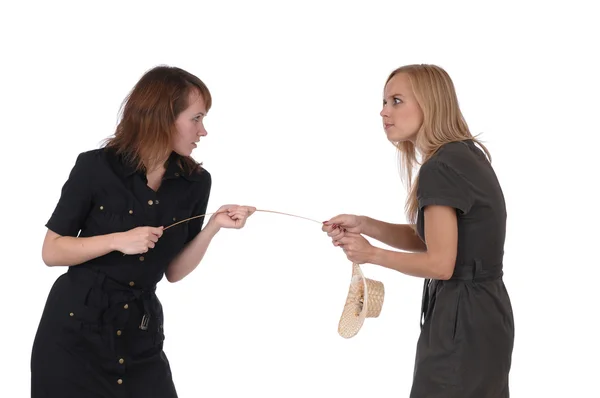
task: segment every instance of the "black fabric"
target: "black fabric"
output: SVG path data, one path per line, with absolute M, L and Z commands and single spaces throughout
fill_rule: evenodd
M 31 362 L 31 397 L 36 398 L 126 397 L 130 398 L 156 396 L 172 398 L 177 396 L 172 380 L 168 359 L 163 351 L 164 329 L 162 307 L 155 292 L 157 283 L 162 279 L 169 263 L 202 229 L 204 216 L 175 226 L 166 231 L 153 249 L 142 255 L 125 255 L 116 251 L 69 268 L 54 284 L 49 294 L 34 341 Z M 168 226 L 176 221 L 206 213 L 211 187 L 211 177 L 208 171 L 201 169 L 188 176 L 178 165 L 176 153 L 170 157 L 161 186 L 156 192 L 148 187 L 145 175 L 139 173 L 111 150 L 103 148 L 80 154 L 63 188 L 55 209 L 46 226 L 60 235 L 87 237 L 126 231 L 139 226 Z
M 503 193 L 493 170 L 482 151 L 471 140 L 446 144 L 422 166 L 419 174 L 417 231 L 424 240 L 424 208 L 429 205 L 441 205 L 456 208 L 458 223 L 458 250 L 454 273 L 450 280 L 424 280 L 421 325 L 421 333 L 417 344 L 414 375 L 410 398 L 454 398 L 509 398 L 509 376 L 514 339 L 514 322 L 511 302 L 502 278 L 506 219 L 506 211 Z

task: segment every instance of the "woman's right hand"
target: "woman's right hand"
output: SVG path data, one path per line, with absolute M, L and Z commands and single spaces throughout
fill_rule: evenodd
M 349 232 L 359 234 L 363 233 L 363 226 L 364 218 L 361 216 L 346 214 L 340 214 L 327 221 L 323 222 L 322 231 L 326 232 L 328 236 L 332 238 L 333 243 L 334 243 L 345 236 L 345 232 Z
M 163 227 L 153 227 L 146 226 L 142 227 L 138 227 L 125 232 L 117 233 L 115 235 L 113 244 L 115 249 L 125 254 L 130 255 L 146 253 L 150 249 L 155 247 L 155 245 L 163 233 Z

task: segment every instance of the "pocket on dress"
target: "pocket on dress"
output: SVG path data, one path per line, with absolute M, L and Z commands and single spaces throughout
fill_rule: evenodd
M 90 220 L 88 220 L 89 227 L 93 228 L 96 234 L 100 234 L 116 232 L 123 232 L 131 229 L 136 226 L 135 215 L 135 210 L 133 204 L 124 197 L 119 196 L 113 197 L 98 197 L 94 199 L 94 203 L 90 215 Z
M 128 214 L 129 210 L 133 210 L 132 205 L 129 200 L 125 197 L 121 195 L 99 195 L 94 198 L 94 210 L 101 212 L 121 215 Z
M 175 224 L 172 228 L 176 228 L 187 227 L 188 223 L 194 220 L 183 221 L 193 216 L 191 209 L 181 208 L 175 208 L 170 212 L 166 221 L 166 224 L 170 225 Z
M 92 331 L 100 331 L 102 324 L 102 317 L 108 305 L 108 301 L 105 293 L 99 288 L 75 281 L 72 283 L 71 294 L 68 303 L 68 315 L 69 319 L 66 325 L 66 329 L 75 330 L 88 329 Z
M 194 216 L 191 209 L 179 208 L 175 208 L 169 215 L 167 221 L 167 225 L 172 225 L 167 232 L 173 235 L 177 235 L 182 242 L 186 240 L 188 236 L 190 223 L 196 222 L 199 220 L 196 218 L 189 220 L 189 218 Z

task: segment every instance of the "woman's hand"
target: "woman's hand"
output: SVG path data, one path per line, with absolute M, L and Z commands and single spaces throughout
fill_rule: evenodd
M 346 232 L 357 234 L 362 234 L 364 218 L 360 216 L 347 214 L 340 214 L 327 221 L 323 222 L 322 231 L 326 232 L 328 236 L 332 238 L 333 244 L 345 236 Z
M 247 218 L 251 216 L 256 210 L 256 208 L 251 206 L 229 205 L 224 205 L 217 210 L 210 218 L 209 222 L 214 224 L 220 228 L 228 228 L 239 229 L 243 228 L 246 222 Z
M 334 246 L 341 247 L 349 260 L 354 263 L 358 264 L 369 263 L 373 263 L 375 254 L 377 249 L 368 242 L 362 235 L 350 232 L 346 232 L 344 237 L 334 241 Z
M 112 245 L 114 249 L 128 255 L 140 254 L 148 252 L 149 249 L 154 248 L 159 239 L 163 233 L 163 227 L 153 227 L 146 226 L 142 227 L 138 227 L 125 232 L 115 233 L 113 239 Z
M 322 229 L 332 240 L 333 245 L 337 247 L 341 247 L 349 260 L 358 264 L 372 262 L 375 254 L 376 248 L 371 245 L 361 234 L 364 229 L 365 218 L 361 216 L 346 214 L 340 214 L 323 223 Z

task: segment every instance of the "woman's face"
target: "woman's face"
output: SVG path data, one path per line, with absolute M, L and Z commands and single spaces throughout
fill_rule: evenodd
M 382 118 L 383 126 L 388 139 L 393 142 L 411 141 L 414 143 L 418 132 L 423 122 L 423 113 L 414 95 L 411 83 L 408 77 L 405 73 L 399 73 L 392 77 L 385 87 L 384 91 L 383 108 L 380 114 Z
M 203 120 L 207 113 L 204 99 L 198 91 L 192 90 L 189 95 L 189 105 L 184 111 L 180 113 L 175 122 L 177 133 L 173 145 L 173 150 L 181 156 L 190 156 L 200 140 L 200 138 L 208 134 L 203 124 Z

